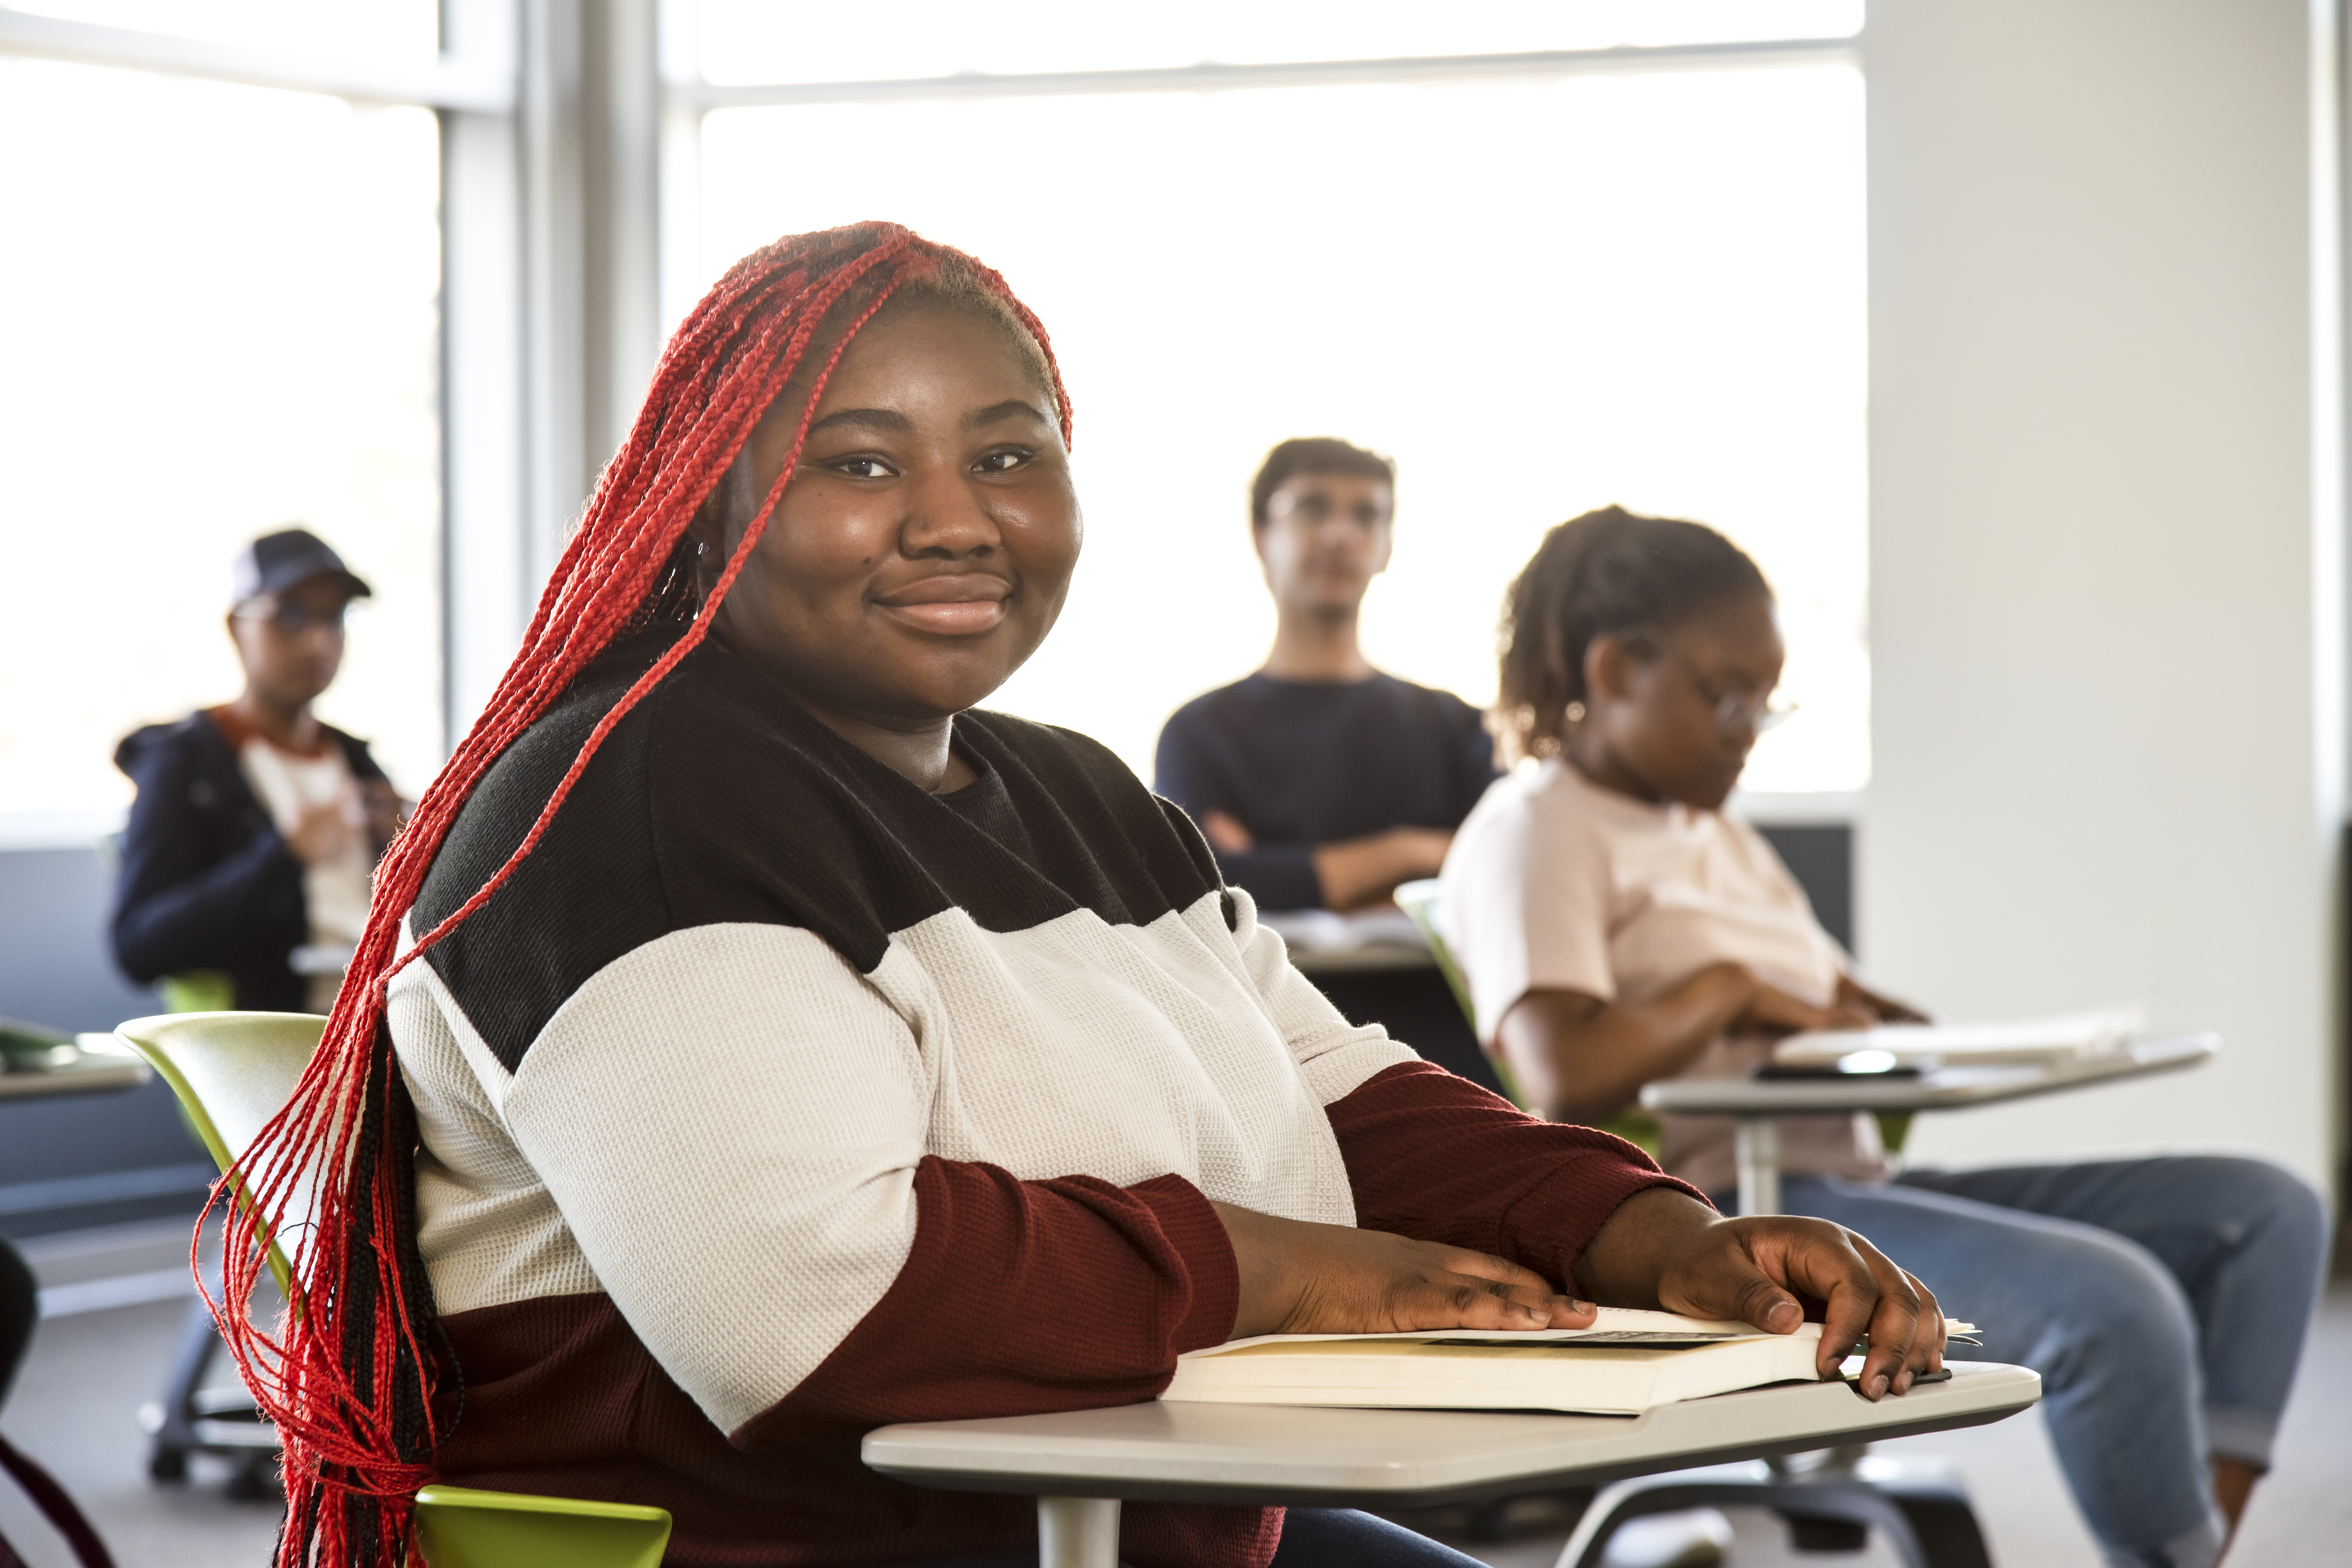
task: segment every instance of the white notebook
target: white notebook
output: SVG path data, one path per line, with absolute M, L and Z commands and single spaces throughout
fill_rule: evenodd
M 1389 1408 L 1504 1409 L 1633 1415 L 1656 1405 L 1781 1382 L 1815 1380 L 1821 1326 L 1808 1322 L 1791 1335 L 1768 1335 L 1742 1323 L 1705 1321 L 1665 1313 L 1604 1308 L 1591 1329 L 1512 1331 L 1443 1331 L 1407 1334 L 1260 1336 L 1183 1354 L 1162 1400 Z M 1968 1324 L 1947 1324 L 1951 1332 L 1967 1332 Z
M 1947 1025 L 1883 1025 L 1866 1029 L 1804 1032 L 1788 1037 L 1776 1046 L 1772 1058 L 1777 1066 L 1829 1067 L 1857 1052 L 1887 1052 L 1895 1065 L 1923 1067 L 2041 1064 L 2108 1052 L 2123 1047 L 2145 1026 L 2140 1010 L 2131 1007 L 1994 1023 Z

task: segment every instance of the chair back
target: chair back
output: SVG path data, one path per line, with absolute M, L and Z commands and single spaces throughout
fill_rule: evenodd
M 1466 979 L 1452 953 L 1442 924 L 1440 879 L 1425 879 L 1400 884 L 1391 894 L 1396 904 L 1411 917 L 1423 938 L 1459 1008 L 1476 1035 L 1478 1020 Z M 1528 1103 L 1517 1083 L 1508 1063 L 1499 1053 L 1489 1052 L 1489 1060 L 1507 1096 L 1524 1110 Z
M 290 1098 L 322 1036 L 326 1018 L 312 1015 L 211 1011 L 132 1019 L 115 1032 L 169 1084 L 201 1141 L 224 1173 L 230 1173 L 264 1128 Z M 671 1515 L 659 1508 L 433 1485 L 419 1490 L 415 1515 L 422 1554 L 430 1568 L 658 1568 L 670 1533 Z M 294 1300 L 290 1270 L 277 1238 L 264 1225 L 268 1263 L 281 1290 Z M 307 1214 L 310 1206 L 307 1184 L 297 1189 L 287 1213 Z M 236 1201 L 250 1201 L 240 1184 Z
M 661 1508 L 480 1490 L 435 1484 L 419 1490 L 415 1515 L 420 1546 L 431 1568 L 659 1568 L 671 1531 L 671 1516 Z
M 312 1015 L 240 1012 L 163 1014 L 121 1024 L 115 1034 L 147 1061 L 174 1093 L 188 1121 L 220 1169 L 227 1173 L 292 1094 L 320 1041 L 327 1019 Z M 276 1237 L 264 1227 L 269 1266 L 282 1291 L 292 1297 L 291 1272 Z M 303 1215 L 310 1207 L 305 1193 L 298 1191 L 286 1212 Z M 237 1201 L 249 1201 L 240 1184 Z

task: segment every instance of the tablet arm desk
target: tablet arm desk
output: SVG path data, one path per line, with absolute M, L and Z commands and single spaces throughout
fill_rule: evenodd
M 1121 1500 L 1311 1506 L 1405 1507 L 1473 1500 L 1985 1423 L 2017 1413 L 2039 1398 L 2040 1378 L 2023 1367 L 1960 1363 L 1948 1383 L 1922 1385 L 1905 1396 L 1867 1404 L 1842 1383 L 1776 1385 L 1659 1407 L 1635 1417 L 1158 1402 L 1055 1415 L 892 1426 L 866 1435 L 861 1455 L 870 1468 L 919 1486 L 1036 1495 L 1043 1568 L 1114 1568 Z M 1905 1543 L 1909 1528 L 1892 1506 L 1877 1522 Z
M 1869 1078 L 1765 1080 L 1749 1078 L 1670 1079 L 1647 1084 L 1640 1095 L 1642 1107 L 1658 1114 L 1728 1115 L 1738 1119 L 1736 1155 L 1741 1215 L 1781 1213 L 1779 1118 L 1790 1115 L 1952 1110 L 2016 1100 L 2194 1067 L 2212 1058 L 2221 1046 L 2218 1035 L 2201 1033 L 2133 1043 L 2118 1049 L 2046 1064 L 1941 1068 L 1915 1079 Z

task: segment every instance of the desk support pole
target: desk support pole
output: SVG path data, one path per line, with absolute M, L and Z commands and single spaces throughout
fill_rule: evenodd
M 1118 1568 L 1120 1502 L 1116 1499 L 1040 1496 L 1037 1500 L 1040 1568 Z
M 1736 1135 L 1738 1209 L 1740 1215 L 1768 1215 L 1780 1214 L 1780 1155 L 1779 1121 L 1773 1116 L 1744 1116 L 1738 1119 Z

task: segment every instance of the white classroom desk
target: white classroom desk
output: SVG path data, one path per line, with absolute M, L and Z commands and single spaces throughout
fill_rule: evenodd
M 147 1082 L 152 1075 L 146 1063 L 108 1034 L 83 1034 L 73 1044 L 58 1046 L 41 1060 L 13 1060 L 0 1074 L 0 1100 L 132 1089 Z
M 2027 1409 L 2040 1395 L 2040 1377 L 2027 1369 L 1997 1363 L 1952 1363 L 1953 1379 L 1871 1405 L 1843 1383 L 1777 1385 L 1662 1406 L 1636 1417 L 1156 1402 L 1064 1414 L 891 1426 L 866 1435 L 861 1456 L 870 1468 L 912 1484 L 945 1489 L 1035 1495 L 1042 1568 L 1114 1568 L 1122 1500 L 1308 1506 L 1408 1507 L 1465 1501 L 1989 1423 Z
M 2198 1066 L 2210 1059 L 2221 1047 L 2219 1035 L 2200 1033 L 2133 1043 L 2107 1051 L 2047 1064 L 1941 1068 L 1911 1079 L 1822 1079 L 1767 1080 L 1741 1077 L 1655 1081 L 1643 1088 L 1641 1106 L 1656 1114 L 1729 1115 L 1738 1118 L 1737 1163 L 1741 1215 L 1780 1213 L 1779 1116 L 1859 1111 L 1906 1112 L 1961 1109 L 2078 1089 Z

